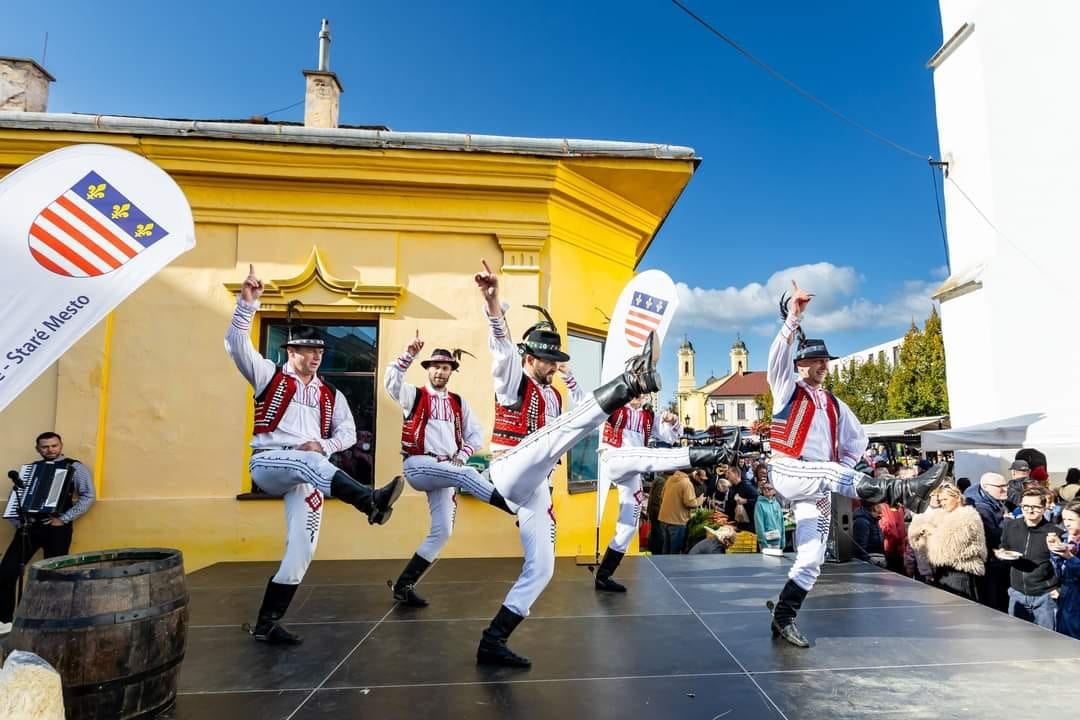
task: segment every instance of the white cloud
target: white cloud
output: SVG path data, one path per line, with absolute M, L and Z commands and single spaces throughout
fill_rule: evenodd
M 791 291 L 791 279 L 796 279 L 801 287 L 815 293 L 805 324 L 808 332 L 819 333 L 905 325 L 914 319 L 920 323 L 932 306 L 930 295 L 940 283 L 936 280 L 910 280 L 903 282 L 892 296 L 882 301 L 872 301 L 858 294 L 862 278 L 853 267 L 823 262 L 787 268 L 774 273 L 765 282 L 751 282 L 744 286 L 717 289 L 691 288 L 684 283 L 676 283 L 680 302 L 672 333 L 681 333 L 695 328 L 713 331 L 748 331 L 770 335 L 779 320 L 778 301 L 782 293 Z M 936 267 L 929 275 L 936 276 L 942 271 Z

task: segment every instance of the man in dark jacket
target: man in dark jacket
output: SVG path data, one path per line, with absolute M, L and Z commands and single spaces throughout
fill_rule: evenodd
M 1042 488 L 1034 487 L 1022 492 L 1020 507 L 1022 511 L 1022 518 L 1006 521 L 1001 538 L 1001 550 L 995 553 L 998 557 L 1011 562 L 1008 612 L 1012 616 L 1033 622 L 1052 631 L 1055 626 L 1056 601 L 1051 595 L 1059 583 L 1052 566 L 1047 540 L 1048 535 L 1058 536 L 1063 532 L 1061 528 L 1045 520 L 1046 493 Z M 1020 553 L 1020 557 L 1015 559 L 1004 557 L 1002 551 L 1012 551 Z
M 851 554 L 857 559 L 883 566 L 885 562 L 884 551 L 884 537 L 879 522 L 884 505 L 880 503 L 863 502 L 853 515 L 852 528 L 853 549 Z
M 986 573 L 978 589 L 980 602 L 995 609 L 1006 612 L 1008 607 L 1009 569 L 1008 564 L 995 558 L 993 551 L 1000 546 L 1002 530 L 1007 511 L 1004 503 L 1007 497 L 1008 483 L 1003 476 L 997 473 L 985 473 L 981 476 L 979 484 L 971 487 L 964 493 L 965 502 L 975 508 L 982 521 L 987 547 Z
M 1010 472 L 1011 478 L 1008 485 L 1008 496 L 1006 502 L 1006 506 L 1008 510 L 1013 511 L 1020 505 L 1022 493 L 1025 486 L 1031 482 L 1030 475 L 1031 468 L 1025 460 L 1021 459 L 1017 459 L 1010 466 Z
M 730 486 L 725 496 L 724 503 L 724 512 L 732 521 L 736 521 L 736 509 L 738 505 L 742 505 L 747 514 L 747 521 L 740 524 L 739 530 L 747 530 L 751 532 L 755 530 L 753 520 L 756 504 L 759 494 L 754 482 L 746 479 L 737 465 L 733 465 L 728 468 L 725 479 L 729 482 Z

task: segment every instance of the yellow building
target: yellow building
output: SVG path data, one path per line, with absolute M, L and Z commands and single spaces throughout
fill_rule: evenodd
M 675 395 L 678 414 L 686 426 L 699 431 L 713 425 L 750 427 L 763 417 L 763 412 L 754 399 L 768 391 L 768 385 L 764 371 L 750 371 L 748 347 L 739 337 L 729 351 L 730 373 L 718 378 L 711 376 L 699 387 L 696 380 L 696 351 L 688 338 L 684 338 L 678 349 L 678 384 Z
M 545 305 L 574 347 L 599 349 L 614 302 L 699 162 L 690 148 L 651 144 L 414 133 L 337 126 L 338 81 L 330 72 L 308 71 L 308 125 L 188 121 L 29 112 L 0 112 L 0 175 L 60 146 L 98 142 L 138 152 L 167 171 L 183 188 L 194 212 L 198 244 L 130 297 L 23 393 L 0 417 L 0 449 L 9 467 L 34 460 L 33 437 L 50 428 L 64 435 L 66 452 L 92 467 L 99 501 L 77 525 L 73 551 L 120 546 L 168 546 L 183 549 L 189 570 L 220 560 L 279 559 L 283 544 L 281 502 L 242 498 L 251 488 L 247 468 L 253 395 L 224 352 L 223 337 L 249 262 L 268 285 L 252 334 L 262 348 L 292 300 L 301 300 L 302 319 L 336 326 L 357 353 L 342 360 L 341 377 L 348 377 L 374 445 L 373 475 L 379 485 L 400 472 L 400 411 L 381 388 L 383 372 L 418 330 L 431 346 L 462 347 L 474 352 L 450 386 L 465 397 L 490 429 L 494 410 L 486 325 L 472 277 L 484 257 L 501 276 L 512 331 L 520 334 L 537 319 L 524 303 Z M 318 558 L 406 558 L 427 532 L 428 516 L 424 495 L 407 490 L 389 524 L 376 528 L 344 503 L 328 502 Z M 466 497 L 459 505 L 458 522 L 446 556 L 495 556 L 521 553 L 512 519 Z M 559 555 L 592 552 L 595 494 L 567 495 L 566 462 L 554 476 Z M 407 377 L 417 385 L 425 379 L 418 366 Z M 610 503 L 605 532 L 611 531 L 616 503 Z

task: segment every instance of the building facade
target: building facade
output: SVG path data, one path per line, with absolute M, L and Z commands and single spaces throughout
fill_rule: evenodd
M 729 373 L 720 378 L 710 377 L 703 385 L 697 386 L 695 371 L 696 352 L 690 340 L 685 337 L 678 350 L 678 385 L 676 393 L 677 411 L 685 426 L 698 430 L 714 425 L 750 427 L 763 417 L 763 411 L 754 398 L 768 391 L 768 386 L 765 371 L 749 371 L 750 358 L 747 346 L 738 338 L 729 351 Z
M 829 362 L 829 371 L 833 372 L 839 369 L 849 367 L 853 361 L 857 365 L 869 362 L 883 363 L 891 367 L 895 367 L 899 364 L 900 350 L 903 344 L 904 336 L 854 352 L 845 356 Z
M 0 112 L 0 175 L 57 148 L 77 143 L 101 143 L 138 152 L 167 171 L 182 187 L 195 214 L 197 245 L 132 295 L 10 405 L 0 419 L 0 449 L 11 467 L 33 459 L 33 437 L 52 428 L 64 436 L 67 453 L 91 465 L 100 499 L 77 527 L 73 551 L 118 546 L 165 546 L 183 549 L 189 570 L 220 560 L 278 559 L 282 548 L 280 500 L 250 499 L 247 467 L 253 411 L 251 392 L 223 350 L 223 337 L 249 262 L 268 286 L 251 337 L 271 357 L 290 301 L 298 300 L 302 320 L 324 326 L 334 345 L 322 368 L 351 399 L 361 440 L 345 460 L 379 486 L 400 472 L 400 409 L 382 391 L 382 373 L 419 329 L 429 346 L 462 347 L 472 352 L 450 386 L 467 399 L 489 431 L 494 413 L 486 323 L 472 277 L 484 257 L 500 274 L 511 330 L 520 334 L 537 319 L 523 304 L 545 305 L 575 348 L 602 352 L 607 314 L 698 164 L 692 149 L 645 144 L 387 132 L 382 129 L 188 121 L 29 112 Z M 344 503 L 328 502 L 318 558 L 407 558 L 427 531 L 428 517 L 424 495 L 407 490 L 387 526 L 373 529 Z M 515 555 L 521 553 L 514 523 L 467 497 L 459 503 L 457 528 L 447 556 Z M 554 504 L 559 521 L 558 554 L 575 555 L 593 546 L 595 496 L 566 494 L 566 463 L 556 470 Z M 336 80 L 314 71 L 306 80 L 341 90 Z M 420 385 L 426 378 L 417 363 L 407 380 Z M 336 95 L 331 111 L 312 114 L 336 124 Z
M 1072 364 L 1080 349 L 1080 336 L 1061 327 L 1073 304 L 1072 276 L 1080 261 L 1080 218 L 1075 209 L 1076 168 L 1080 165 L 1080 150 L 1074 121 L 1080 106 L 1076 93 L 1062 90 L 1075 85 L 1075 69 L 1080 63 L 1080 48 L 1074 38 L 1080 21 L 1080 3 L 1003 3 L 990 0 L 940 0 L 944 44 L 927 63 L 934 75 L 941 160 L 946 163 L 944 187 L 950 275 L 934 296 L 940 300 L 951 418 L 954 429 L 1021 416 L 1043 418 L 1024 441 L 1046 452 L 1052 474 L 1080 464 L 1080 378 Z M 1016 449 L 962 452 L 957 455 L 957 474 L 976 478 L 983 469 L 1000 469 Z

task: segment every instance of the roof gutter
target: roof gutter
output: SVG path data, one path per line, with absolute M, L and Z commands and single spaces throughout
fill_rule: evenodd
M 81 132 L 96 132 L 173 137 L 199 137 L 241 141 L 271 142 L 379 149 L 404 149 L 516 154 L 561 157 L 623 157 L 697 161 L 694 148 L 663 144 L 571 139 L 541 138 L 446 133 L 402 132 L 347 128 L 325 128 L 188 120 L 168 120 L 153 118 L 65 113 L 8 112 L 0 112 L 0 128 Z

